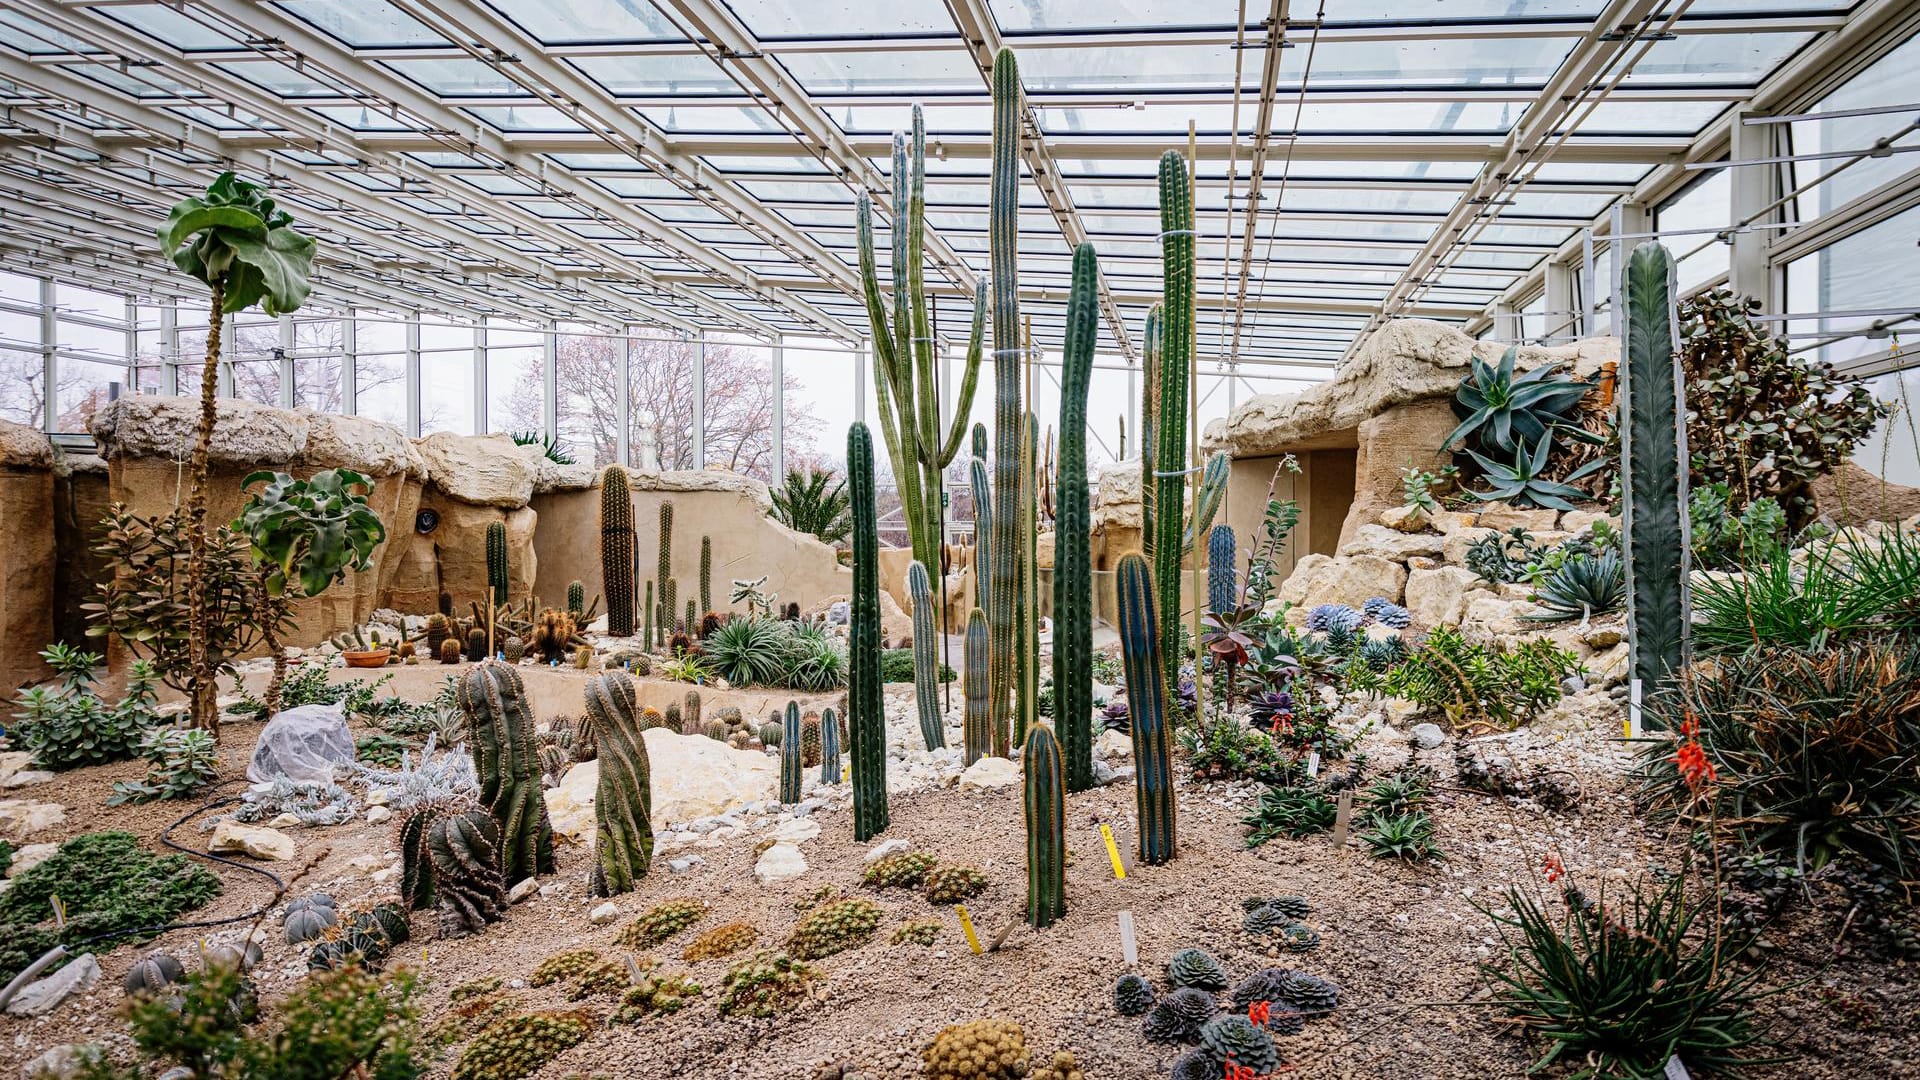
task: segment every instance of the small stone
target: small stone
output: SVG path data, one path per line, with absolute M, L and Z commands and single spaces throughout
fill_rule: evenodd
M 540 884 L 535 878 L 527 878 L 518 882 L 508 890 L 508 903 L 519 903 L 538 891 L 542 891 Z
M 381 855 L 375 854 L 356 856 L 348 862 L 348 867 L 358 872 L 369 873 L 387 865 L 387 859 Z
M 757 881 L 764 886 L 795 879 L 807 873 L 808 865 L 798 845 L 786 842 L 776 842 L 761 854 L 754 868 L 754 874 Z
M 291 813 L 280 813 L 265 823 L 267 828 L 282 829 L 299 827 L 302 823 L 298 817 Z
M 1422 749 L 1435 749 L 1444 743 L 1446 736 L 1442 729 L 1437 725 L 1429 722 L 1414 725 L 1410 732 L 1410 737 L 1416 746 Z
M 567 888 L 563 883 L 555 881 L 540 885 L 537 891 L 541 898 L 552 898 L 563 894 Z
M 56 777 L 52 771 L 38 770 L 25 770 L 15 773 L 6 779 L 4 786 L 10 789 L 31 786 L 50 782 Z
M 387 884 L 400 876 L 401 871 L 399 867 L 389 866 L 373 873 L 370 877 L 375 884 Z
M 369 824 L 380 824 L 392 818 L 393 814 L 389 808 L 383 805 L 376 805 L 368 809 L 365 820 Z
M 100 1048 L 92 1044 L 75 1044 L 71 1043 L 52 1047 L 25 1065 L 22 1070 L 23 1080 L 75 1080 L 98 1062 L 101 1056 Z
M 671 859 L 668 864 L 671 871 L 677 873 L 685 872 L 705 862 L 699 855 L 688 855 Z
M 81 955 L 53 974 L 40 979 L 23 987 L 7 1005 L 6 1012 L 11 1015 L 42 1016 L 51 1012 L 74 993 L 90 989 L 99 981 L 101 973 L 99 964 L 91 953 Z
M 959 783 L 963 789 L 990 790 L 1010 787 L 1018 783 L 1020 778 L 1018 766 L 1008 758 L 988 756 L 981 758 L 961 774 Z
M 0 833 L 26 836 L 65 825 L 66 809 L 61 804 L 22 800 L 0 800 Z
M 14 851 L 12 861 L 7 872 L 7 878 L 17 878 L 28 870 L 46 860 L 58 851 L 59 845 L 52 843 L 22 845 Z
M 217 823 L 206 850 L 211 854 L 241 853 L 257 859 L 276 861 L 292 859 L 297 854 L 297 846 L 291 838 L 271 828 L 249 826 L 227 819 Z
M 1423 507 L 1404 505 L 1382 511 L 1379 516 L 1380 523 L 1388 528 L 1407 533 L 1419 532 L 1427 529 L 1432 522 Z
M 1096 736 L 1093 742 L 1093 753 L 1100 757 L 1123 757 L 1131 755 L 1132 742 L 1130 736 L 1120 731 L 1109 729 Z
M 589 919 L 592 924 L 598 926 L 605 926 L 616 920 L 620 915 L 620 910 L 617 905 L 609 901 L 596 907 L 589 912 Z
M 777 841 L 796 843 L 801 843 L 815 838 L 821 833 L 821 825 L 811 818 L 786 820 L 767 831 L 767 837 Z
M 911 842 L 903 838 L 892 838 L 875 845 L 867 852 L 864 858 L 864 862 L 869 865 L 891 855 L 908 851 L 911 846 Z
M 1105 760 L 1099 757 L 1095 757 L 1092 762 L 1092 775 L 1097 785 L 1104 786 L 1114 783 L 1118 778 L 1118 771 Z

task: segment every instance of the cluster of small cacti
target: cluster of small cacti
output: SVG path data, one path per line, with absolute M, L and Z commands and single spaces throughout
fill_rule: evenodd
M 547 1062 L 588 1037 L 595 1028 L 595 1017 L 581 1010 L 524 1014 L 507 1017 L 491 1024 L 469 1043 L 452 1069 L 451 1080 L 518 1080 L 539 1071 Z
M 529 976 L 530 986 L 543 987 L 558 982 L 573 980 L 589 972 L 603 962 L 601 954 L 594 950 L 582 949 L 556 953 L 543 960 Z
M 622 946 L 638 949 L 650 948 L 667 940 L 696 923 L 707 914 L 708 907 L 702 900 L 668 900 L 636 917 L 620 934 L 618 941 Z
M 683 958 L 690 962 L 725 957 L 743 951 L 754 944 L 758 937 L 758 932 L 752 925 L 742 922 L 734 922 L 713 928 L 698 935 L 683 952 Z
M 319 939 L 338 923 L 338 915 L 334 899 L 326 893 L 319 893 L 289 902 L 282 915 L 283 933 L 286 941 L 291 944 L 300 944 Z
M 701 985 L 684 974 L 658 974 L 657 963 L 649 960 L 638 963 L 639 977 L 621 994 L 619 1007 L 609 1019 L 610 1023 L 634 1023 L 650 1015 L 677 1011 L 703 992 Z
M 787 940 L 787 952 L 799 960 L 815 960 L 861 946 L 872 938 L 881 921 L 882 911 L 869 900 L 855 897 L 821 905 L 798 922 Z
M 534 740 L 534 724 L 520 676 L 511 666 L 488 661 L 465 672 L 458 682 L 458 700 L 467 720 L 476 774 L 481 784 L 481 800 L 500 827 L 500 869 L 508 886 L 526 878 L 554 872 L 552 837 L 541 785 L 539 759 Z
M 910 921 L 897 927 L 891 936 L 890 943 L 894 945 L 914 944 L 929 948 L 937 943 L 943 929 L 942 924 L 936 921 Z
M 988 883 L 982 872 L 972 867 L 961 865 L 940 866 L 929 872 L 924 879 L 924 886 L 927 898 L 930 902 L 938 904 L 954 904 L 969 899 L 983 891 Z
M 928 873 L 935 867 L 937 860 L 929 853 L 908 851 L 885 856 L 867 867 L 863 875 L 863 885 L 875 888 L 901 887 L 906 888 L 920 887 Z
M 500 859 L 501 832 L 492 815 L 482 809 L 463 813 L 436 815 L 427 829 L 426 844 L 433 877 L 432 895 L 438 911 L 442 936 L 457 936 L 478 931 L 502 917 L 508 905 Z
M 1035 1068 L 1031 1074 L 1029 1080 L 1085 1080 L 1085 1073 L 1078 1064 L 1076 1056 L 1070 1051 L 1058 1051 L 1048 1064 Z
M 943 1028 L 922 1052 L 925 1076 L 930 1080 L 1014 1080 L 1028 1077 L 1031 1069 L 1024 1031 L 1018 1023 L 1000 1019 L 984 1019 Z
M 501 991 L 504 981 L 503 977 L 493 976 L 471 981 L 454 988 L 450 995 L 451 1009 L 440 1017 L 428 1030 L 428 1034 L 437 1044 L 444 1045 L 463 1041 L 511 1013 L 516 1002 L 510 994 Z
M 758 1018 L 768 1018 L 798 1005 L 810 995 L 817 973 L 812 967 L 783 953 L 763 951 L 732 966 L 724 976 L 718 1008 L 722 1015 L 743 1014 Z
M 392 948 L 409 940 L 412 932 L 404 910 L 397 905 L 385 904 L 354 915 L 344 923 L 332 926 L 309 953 L 308 964 L 310 971 L 333 970 L 352 965 L 370 968 L 377 967 L 391 952 Z
M 574 644 L 578 629 L 571 614 L 550 608 L 542 611 L 535 621 L 528 644 L 543 662 L 558 663 L 567 658 L 570 646 Z

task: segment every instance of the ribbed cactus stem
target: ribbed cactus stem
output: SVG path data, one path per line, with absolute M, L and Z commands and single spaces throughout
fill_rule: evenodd
M 851 494 L 853 584 L 849 638 L 849 737 L 852 761 L 854 831 L 856 841 L 864 842 L 884 830 L 889 823 L 886 778 L 886 733 L 882 690 L 877 521 L 871 436 L 865 424 L 857 422 L 848 430 L 847 481 Z
M 497 821 L 483 809 L 436 817 L 429 828 L 427 843 L 431 861 L 442 936 L 454 936 L 477 931 L 502 917 L 508 904 L 500 860 L 501 831 Z
M 969 473 L 975 516 L 975 604 L 984 612 L 991 603 L 991 547 L 993 540 L 992 496 L 984 456 L 977 456 L 970 462 Z M 984 428 L 976 425 L 976 436 L 983 436 Z
M 635 630 L 634 591 L 635 539 L 632 518 L 632 503 L 627 471 L 620 466 L 612 464 L 603 472 L 600 515 L 603 586 L 607 599 L 608 635 L 628 638 Z
M 1194 347 L 1194 224 L 1187 164 L 1179 152 L 1169 151 L 1162 155 L 1158 172 L 1162 231 L 1164 312 L 1160 359 L 1161 368 L 1152 437 L 1157 461 L 1154 502 L 1155 528 L 1153 580 L 1157 588 L 1156 613 L 1163 663 L 1179 665 L 1180 570 L 1184 545 L 1184 500 L 1188 447 L 1186 431 L 1188 382 Z
M 1166 713 L 1167 688 L 1156 623 L 1153 583 L 1146 559 L 1130 553 L 1121 559 L 1117 574 L 1119 624 L 1128 697 L 1136 775 L 1139 857 L 1143 864 L 1158 865 L 1170 861 L 1176 853 L 1176 820 L 1172 766 L 1172 736 Z
M 693 598 L 689 597 L 686 601 L 684 614 L 683 629 L 689 634 L 694 634 L 698 626 L 698 615 Z
M 520 676 L 513 666 L 487 659 L 464 673 L 457 684 L 457 698 L 466 718 L 476 775 L 480 783 L 480 800 L 501 828 L 501 869 L 508 886 L 535 875 L 553 873 L 554 865 L 551 833 L 542 792 L 540 764 L 534 738 L 534 724 Z
M 1235 534 L 1229 526 L 1214 526 L 1209 535 L 1208 560 L 1208 608 L 1214 614 L 1223 615 L 1232 611 L 1237 607 L 1235 568 L 1236 552 Z
M 585 614 L 585 599 L 584 584 L 580 581 L 576 580 L 569 583 L 567 591 L 567 613 L 577 621 Z
M 1065 889 L 1066 844 L 1065 839 L 1065 780 L 1062 748 L 1050 724 L 1038 721 L 1030 731 L 1022 749 L 1023 805 L 1027 844 L 1027 921 L 1035 928 L 1045 928 L 1066 914 Z
M 434 820 L 442 814 L 442 808 L 432 804 L 416 807 L 402 819 L 399 832 L 399 846 L 402 856 L 401 895 L 403 901 L 410 910 L 426 910 L 434 905 L 436 889 L 428 841 L 430 829 Z
M 710 535 L 703 535 L 701 539 L 701 547 L 699 569 L 699 612 L 715 611 L 712 602 L 711 588 L 712 548 Z
M 800 710 L 797 702 L 789 701 L 785 711 L 780 744 L 781 769 L 780 776 L 780 800 L 783 805 L 791 805 L 800 802 L 802 788 L 803 752 L 803 736 Z
M 1183 534 L 1183 555 L 1192 554 L 1197 537 L 1208 533 L 1224 497 L 1230 473 L 1231 459 L 1226 453 L 1217 453 L 1207 460 L 1201 472 L 1200 480 L 1194 493 L 1192 512 L 1188 517 Z
M 1091 570 L 1089 528 L 1089 495 L 1086 473 L 1086 405 L 1098 328 L 1097 263 L 1092 244 L 1081 243 L 1075 251 L 1062 357 L 1060 433 L 1056 480 L 1055 560 L 1053 578 L 1053 656 L 1054 712 L 1065 762 L 1065 782 L 1069 791 L 1083 791 L 1094 787 L 1092 760 L 1092 687 Z
M 585 687 L 585 712 L 596 741 L 598 772 L 595 806 L 596 827 L 595 862 L 589 881 L 591 895 L 607 896 L 631 891 L 649 868 L 655 843 L 651 822 L 650 762 L 638 719 L 634 681 L 625 671 L 614 670 L 589 678 Z
M 962 677 L 964 705 L 963 739 L 965 764 L 970 765 L 982 757 L 997 754 L 988 702 L 990 641 L 984 614 L 977 606 L 970 612 L 963 643 L 963 668 Z
M 1017 535 L 1020 575 L 1016 603 L 1018 615 L 1015 637 L 1015 706 L 1012 738 L 1014 747 L 1024 744 L 1026 732 L 1038 718 L 1039 662 L 1039 605 L 1037 579 L 1037 507 L 1032 483 L 1035 455 L 1038 449 L 1038 425 L 1030 410 L 1025 417 L 1020 474 L 1025 484 L 1019 500 L 1020 518 Z
M 1155 472 L 1158 468 L 1154 436 L 1161 375 L 1160 366 L 1164 311 L 1162 303 L 1155 303 L 1148 310 L 1143 334 L 1142 359 L 1141 411 L 1138 438 L 1141 479 L 1141 539 L 1142 553 L 1151 560 L 1153 556 Z
M 838 784 L 843 780 L 839 717 L 832 708 L 825 708 L 821 715 L 819 733 L 819 749 L 821 756 L 821 784 Z
M 1625 419 L 1620 428 L 1623 486 L 1622 517 L 1631 675 L 1643 698 L 1652 694 L 1688 664 L 1690 549 L 1684 388 L 1675 354 L 1673 262 L 1665 247 L 1649 241 L 1633 250 L 1626 269 L 1625 363 L 1620 367 L 1618 388 Z
M 939 661 L 935 641 L 936 633 L 933 598 L 927 568 L 916 560 L 909 567 L 907 577 L 909 596 L 912 604 L 914 672 L 916 707 L 924 741 L 928 750 L 944 747 L 944 725 L 940 714 L 938 698 L 938 675 Z
M 660 632 L 663 642 L 671 638 L 676 629 L 677 580 L 669 577 L 664 579 L 662 584 Z
M 489 523 L 485 531 L 485 549 L 488 583 L 494 606 L 508 603 L 508 556 L 505 526 L 503 522 L 495 521 Z
M 1010 724 L 1016 678 L 1016 636 L 1020 620 L 1019 593 L 1023 575 L 1019 537 L 1021 519 L 1021 467 L 1025 417 L 1021 381 L 1022 331 L 1018 306 L 1018 191 L 1022 129 L 1021 90 L 1017 62 L 1011 50 L 1002 48 L 994 59 L 991 82 L 992 112 L 988 223 L 995 385 L 992 535 L 987 559 L 990 575 L 986 613 L 992 644 L 989 703 L 996 732 Z
M 645 586 L 643 648 L 657 648 L 656 629 L 656 607 L 654 597 L 654 586 L 650 579 Z

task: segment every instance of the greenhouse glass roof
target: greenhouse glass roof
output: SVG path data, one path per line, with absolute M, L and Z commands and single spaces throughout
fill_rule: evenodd
M 10 0 L 0 14 L 0 205 L 9 219 L 0 264 L 70 267 L 104 284 L 167 294 L 181 289 L 151 241 L 166 206 L 226 166 L 271 179 L 276 193 L 322 240 L 322 299 L 520 318 L 858 339 L 866 335 L 853 230 L 856 192 L 888 190 L 891 136 L 923 102 L 928 133 L 929 273 L 941 333 L 963 341 L 972 281 L 987 271 L 988 65 L 1001 45 L 1017 50 L 1026 94 L 1020 285 L 1038 343 L 1058 347 L 1073 242 L 1091 240 L 1102 256 L 1105 352 L 1133 356 L 1160 281 L 1155 159 L 1191 142 L 1197 158 L 1201 353 L 1244 363 L 1325 368 L 1386 316 L 1469 320 L 1650 174 L 1697 158 L 1712 125 L 1863 4 L 1809 0 L 451 0 Z

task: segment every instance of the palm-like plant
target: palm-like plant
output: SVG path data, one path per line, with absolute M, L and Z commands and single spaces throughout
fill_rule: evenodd
M 827 544 L 836 545 L 846 542 L 851 532 L 850 499 L 843 480 L 826 471 L 789 469 L 781 488 L 770 492 L 776 519 L 796 531 L 812 534 Z
M 1572 414 L 1581 400 L 1593 387 L 1590 383 L 1561 374 L 1556 361 L 1516 375 L 1517 346 L 1510 346 L 1496 365 L 1474 358 L 1470 373 L 1455 393 L 1454 411 L 1464 419 L 1441 443 L 1444 448 L 1469 438 L 1484 451 L 1510 456 L 1551 442 L 1550 434 L 1559 434 L 1579 442 L 1598 443 L 1604 440 L 1581 426 Z
M 1569 483 L 1548 480 L 1544 476 L 1552 450 L 1552 442 L 1543 437 L 1535 446 L 1518 448 L 1512 465 L 1502 464 L 1473 451 L 1467 453 L 1483 469 L 1483 478 L 1490 486 L 1488 490 L 1467 492 L 1474 498 L 1484 501 L 1498 500 L 1559 510 L 1575 510 L 1572 500 L 1585 500 L 1589 494 Z M 1607 463 L 1602 457 L 1580 467 L 1566 477 L 1567 481 L 1578 480 L 1595 472 Z
M 1618 610 L 1625 603 L 1625 568 L 1618 551 L 1609 549 L 1596 555 L 1576 554 L 1569 557 L 1537 585 L 1533 600 L 1547 610 L 1527 617 L 1531 621 L 1552 622 L 1605 614 Z

